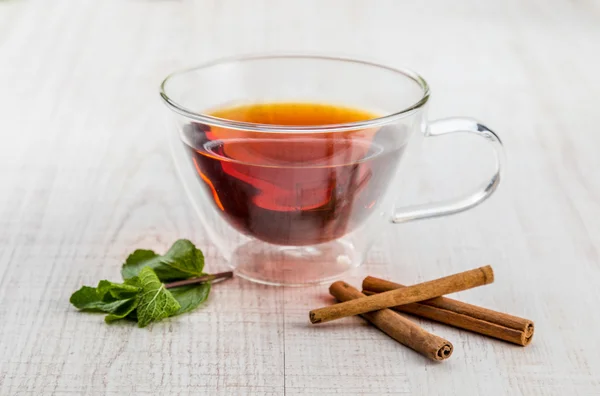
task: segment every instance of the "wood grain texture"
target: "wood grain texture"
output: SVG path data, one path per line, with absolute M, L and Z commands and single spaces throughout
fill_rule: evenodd
M 600 95 L 600 9 L 594 1 L 377 1 L 169 1 L 165 0 L 51 1 L 0 0 L 0 350 L 0 395 L 232 394 L 297 395 L 465 394 L 584 395 L 600 393 L 600 316 L 595 311 L 600 304 L 600 145 L 598 99 Z M 68 304 L 68 296 L 81 285 L 118 277 L 120 262 L 138 246 L 163 251 L 178 237 L 187 237 L 204 248 L 212 272 L 227 268 L 200 230 L 175 173 L 165 143 L 162 108 L 156 91 L 160 81 L 170 70 L 226 55 L 279 50 L 332 52 L 372 58 L 391 65 L 419 70 L 434 88 L 429 116 L 469 115 L 485 120 L 503 139 L 509 156 L 506 177 L 495 196 L 480 207 L 459 216 L 389 227 L 364 265 L 344 280 L 357 286 L 366 273 L 411 284 L 488 264 L 495 266 L 495 284 L 459 294 L 458 299 L 533 319 L 536 324 L 536 340 L 526 349 L 425 321 L 418 324 L 454 343 L 454 355 L 442 365 L 429 361 L 354 317 L 317 327 L 309 325 L 306 312 L 331 301 L 325 286 L 302 289 L 269 288 L 237 279 L 215 287 L 209 304 L 197 312 L 157 324 L 147 331 L 125 324 L 106 326 L 100 315 L 79 314 Z M 487 161 L 486 147 L 470 139 L 450 138 L 424 144 L 420 156 L 413 155 L 404 165 L 400 200 L 405 203 L 452 196 L 473 184 Z

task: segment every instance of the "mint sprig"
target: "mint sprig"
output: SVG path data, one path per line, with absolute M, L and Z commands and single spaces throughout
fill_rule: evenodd
M 201 250 L 196 248 L 189 240 L 182 239 L 175 242 L 166 254 L 160 256 L 151 250 L 137 250 L 132 253 L 123 265 L 121 271 L 123 279 L 128 279 L 139 275 L 140 271 L 143 267 L 149 267 L 153 269 L 161 281 L 184 279 L 195 276 L 200 276 L 204 275 L 203 271 L 204 263 L 204 256 Z
M 168 317 L 191 311 L 206 301 L 211 289 L 211 281 L 229 278 L 233 275 L 230 271 L 211 275 L 203 273 L 204 259 L 203 253 L 187 240 L 177 240 L 165 255 L 161 256 L 150 250 L 137 250 L 128 257 L 122 268 L 123 283 L 116 283 L 105 280 L 100 281 L 96 288 L 84 286 L 71 296 L 70 301 L 75 307 L 83 311 L 108 313 L 104 320 L 108 323 L 122 319 L 136 320 L 140 328 Z

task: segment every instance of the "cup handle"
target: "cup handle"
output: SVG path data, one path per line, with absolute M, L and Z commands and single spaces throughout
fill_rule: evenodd
M 433 137 L 456 133 L 470 133 L 485 139 L 493 146 L 495 159 L 495 168 L 490 179 L 482 184 L 473 192 L 457 198 L 432 203 L 396 208 L 392 217 L 392 223 L 401 223 L 416 220 L 444 216 L 462 212 L 478 205 L 488 198 L 496 189 L 502 178 L 505 160 L 502 142 L 494 132 L 479 122 L 471 118 L 453 117 L 434 121 L 429 124 L 425 137 Z

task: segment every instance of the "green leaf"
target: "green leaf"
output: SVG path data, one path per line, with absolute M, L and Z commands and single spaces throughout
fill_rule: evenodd
M 150 250 L 137 250 L 128 257 L 121 270 L 125 282 L 117 283 L 101 280 L 96 288 L 84 286 L 71 296 L 70 301 L 79 310 L 108 313 L 104 320 L 108 323 L 121 319 L 133 320 L 138 322 L 139 327 L 144 327 L 152 322 L 161 320 L 167 317 L 191 311 L 207 300 L 211 287 L 211 282 L 182 286 L 168 290 L 162 282 L 203 276 L 204 258 L 203 253 L 188 240 L 179 240 L 174 243 L 166 254 L 161 256 Z
M 160 256 L 151 250 L 146 250 L 138 249 L 128 256 L 125 262 L 122 266 L 121 273 L 122 277 L 126 280 L 134 277 L 138 275 L 140 270 L 145 266 L 156 267 L 160 262 Z
M 191 311 L 207 300 L 209 294 L 211 289 L 211 282 L 207 282 L 202 284 L 182 286 L 170 289 L 168 289 L 180 305 L 180 309 L 176 313 L 176 315 Z
M 203 275 L 204 259 L 202 251 L 196 248 L 189 240 L 182 239 L 175 242 L 166 254 L 161 256 L 150 250 L 137 250 L 129 256 L 122 267 L 121 274 L 124 279 L 129 279 L 135 276 L 138 276 L 143 267 L 151 267 L 162 282 L 189 278 Z
M 122 284 L 115 283 L 104 280 L 100 281 L 97 288 L 85 286 L 71 295 L 70 302 L 77 308 L 84 311 L 103 312 L 110 314 L 105 317 L 106 322 L 111 322 L 125 317 L 137 307 L 139 300 L 139 294 L 142 289 L 139 286 L 139 279 L 135 277 Z
M 106 304 L 106 302 L 102 300 L 102 296 L 97 293 L 96 288 L 87 286 L 83 286 L 78 290 L 71 295 L 70 301 L 77 309 L 90 311 L 101 312 L 106 312 L 102 309 Z
M 163 285 L 151 267 L 144 267 L 139 272 L 139 278 L 142 289 L 139 299 L 139 304 L 137 308 L 138 327 L 146 327 L 150 322 L 158 321 L 173 315 L 178 312 L 181 306 L 173 296 Z
M 188 274 L 188 277 L 199 276 L 203 275 L 204 260 L 204 256 L 201 250 L 196 248 L 193 243 L 188 240 L 182 239 L 175 242 L 169 250 L 163 257 L 163 262 L 164 262 L 171 267 Z
M 139 284 L 139 280 L 136 276 L 127 280 L 123 284 L 115 283 L 105 280 L 100 281 L 96 289 L 98 294 L 102 296 L 102 298 L 106 300 L 108 294 L 115 299 L 127 299 L 132 297 L 136 295 L 141 289 Z
M 124 318 L 129 314 L 136 309 L 139 299 L 137 295 L 127 299 L 116 300 L 107 302 L 101 300 L 95 288 L 87 287 L 85 286 L 71 297 L 71 303 L 81 310 L 92 312 L 103 312 L 109 314 L 104 318 L 107 323 Z M 92 292 L 97 295 L 93 299 L 88 297 L 92 296 Z
M 136 309 L 139 304 L 139 298 L 137 295 L 132 298 L 125 300 L 119 300 L 123 303 L 118 306 L 114 308 L 105 318 L 105 322 L 110 323 L 114 321 L 126 318 L 130 314 Z

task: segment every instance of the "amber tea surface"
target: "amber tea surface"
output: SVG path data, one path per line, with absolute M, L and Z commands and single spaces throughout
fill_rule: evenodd
M 242 233 L 272 244 L 296 246 L 317 244 L 334 240 L 353 230 L 375 211 L 394 174 L 404 147 L 390 149 L 386 147 L 381 131 L 377 128 L 328 133 L 275 133 L 242 131 L 193 123 L 185 126 L 183 139 L 199 181 L 210 195 L 212 203 L 221 214 L 222 218 Z M 329 125 L 373 119 L 378 115 L 363 110 L 316 103 L 267 103 L 219 109 L 208 114 L 224 119 L 261 124 L 284 125 Z M 393 133 L 388 125 L 386 134 Z

